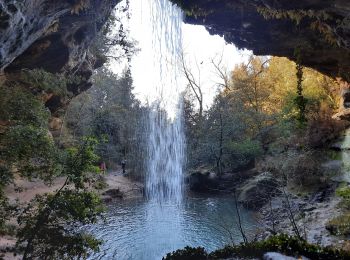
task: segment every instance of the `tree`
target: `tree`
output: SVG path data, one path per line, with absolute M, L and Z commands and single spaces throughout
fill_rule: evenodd
M 98 242 L 91 236 L 83 234 L 77 231 L 72 232 L 69 228 L 71 224 L 79 225 L 96 221 L 102 209 L 100 201 L 94 191 L 87 191 L 87 185 L 93 177 L 88 177 L 88 173 L 96 170 L 95 164 L 97 158 L 93 151 L 97 141 L 90 138 L 86 139 L 79 147 L 71 147 L 67 150 L 61 150 L 55 143 L 49 134 L 48 125 L 49 112 L 44 106 L 43 102 L 26 88 L 5 85 L 0 87 L 1 107 L 1 122 L 6 122 L 6 126 L 0 135 L 0 161 L 1 175 L 0 196 L 0 204 L 3 206 L 0 211 L 0 216 L 7 216 L 0 221 L 0 225 L 4 226 L 10 217 L 17 217 L 19 228 L 17 232 L 18 242 L 18 248 L 24 251 L 24 259 L 56 257 L 62 259 L 72 258 L 86 255 L 88 250 L 98 250 Z M 28 179 L 41 179 L 48 184 L 58 176 L 64 176 L 66 180 L 63 185 L 56 193 L 37 196 L 25 210 L 14 203 L 8 201 L 2 189 L 8 184 L 14 181 L 14 168 L 17 174 Z
M 94 153 L 94 146 L 96 146 L 96 140 L 91 138 L 86 138 L 79 148 L 71 148 L 63 155 L 62 170 L 61 175 L 66 177 L 64 184 L 53 194 L 49 194 L 38 196 L 29 204 L 18 218 L 19 227 L 17 245 L 24 245 L 23 259 L 31 259 L 36 258 L 45 259 L 49 258 L 70 259 L 73 257 L 86 257 L 89 250 L 97 251 L 100 242 L 90 235 L 75 231 L 73 228 L 83 224 L 93 223 L 96 222 L 103 209 L 101 201 L 96 193 L 87 190 L 87 186 L 88 180 L 87 173 L 98 170 L 94 165 L 97 161 L 97 157 Z
M 201 72 L 198 64 L 196 60 L 197 76 L 195 76 L 189 67 L 189 66 L 186 62 L 184 55 L 183 53 L 181 56 L 182 71 L 188 83 L 187 86 L 191 92 L 187 94 L 193 93 L 191 94 L 193 94 L 198 105 L 198 122 L 201 122 L 203 118 L 203 95 L 201 83 Z
M 101 68 L 93 77 L 93 87 L 82 96 L 75 99 L 71 103 L 67 115 L 66 130 L 67 128 L 66 140 L 71 140 L 70 136 L 74 133 L 93 135 L 105 141 L 99 144 L 97 148 L 97 152 L 101 159 L 106 162 L 109 169 L 116 169 L 117 165 L 125 158 L 127 159 L 129 168 L 134 174 L 138 175 L 142 174 L 143 158 L 146 147 L 145 143 L 146 139 L 144 130 L 146 125 L 145 116 L 147 112 L 147 108 L 141 106 L 140 102 L 136 99 L 133 93 L 133 84 L 130 70 L 126 69 L 120 76 L 113 73 L 105 68 Z

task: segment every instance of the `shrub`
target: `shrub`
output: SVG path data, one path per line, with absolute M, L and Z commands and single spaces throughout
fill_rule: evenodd
M 262 154 L 262 149 L 260 143 L 256 141 L 248 139 L 241 142 L 231 142 L 226 145 L 227 155 L 226 160 L 230 166 L 231 169 L 234 170 L 238 168 L 244 167 L 247 165 L 251 164 L 251 162 L 255 160 L 255 158 Z
M 243 258 L 247 257 L 260 258 L 267 252 L 278 252 L 286 255 L 290 255 L 298 257 L 303 256 L 312 259 L 326 260 L 331 259 L 350 259 L 350 253 L 340 250 L 328 247 L 321 247 L 317 245 L 307 243 L 305 240 L 301 240 L 295 237 L 293 237 L 283 234 L 274 236 L 262 241 L 249 242 L 249 243 L 231 246 L 227 246 L 222 249 L 217 250 L 209 254 L 207 254 L 203 248 L 195 248 L 187 247 L 184 249 L 178 250 L 166 256 L 163 260 L 191 259 L 200 260 L 222 259 L 233 258 Z
M 166 257 L 161 258 L 164 260 L 201 260 L 208 259 L 208 255 L 204 248 L 200 247 L 195 248 L 189 247 L 188 246 L 183 249 L 178 250 L 171 253 L 167 253 Z
M 334 218 L 327 223 L 326 225 L 326 229 L 329 230 L 332 235 L 350 235 L 350 213 L 346 213 L 344 214 Z
M 336 191 L 336 195 L 342 198 L 342 202 L 341 203 L 344 208 L 349 209 L 350 209 L 350 187 L 345 184 L 342 184 Z

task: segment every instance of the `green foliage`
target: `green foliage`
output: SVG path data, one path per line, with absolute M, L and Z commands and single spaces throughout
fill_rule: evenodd
M 87 185 L 90 180 L 86 173 L 96 169 L 94 166 L 98 158 L 94 152 L 97 142 L 95 138 L 85 138 L 78 148 L 69 148 L 62 157 L 60 163 L 62 171 L 61 174 L 67 178 L 61 188 L 53 194 L 46 194 L 35 198 L 18 218 L 18 222 L 20 226 L 18 233 L 18 247 L 25 245 L 24 250 L 24 259 L 43 258 L 49 256 L 55 259 L 71 259 L 72 257 L 85 258 L 90 250 L 97 251 L 100 242 L 91 236 L 80 232 L 76 231 L 76 227 L 82 225 L 96 222 L 103 211 L 100 198 L 93 192 L 87 190 Z
M 88 250 L 98 250 L 100 242 L 91 236 L 74 230 L 74 228 L 81 224 L 94 223 L 102 210 L 100 199 L 94 193 L 81 191 L 73 191 L 66 189 L 56 194 L 52 194 L 47 196 L 38 196 L 25 210 L 18 220 L 20 227 L 18 234 L 18 244 L 25 242 L 28 243 L 25 250 L 26 259 L 38 258 L 39 259 L 49 257 L 52 259 L 70 259 L 74 256 L 81 258 L 86 258 Z
M 7 149 L 2 152 L 2 158 L 6 159 L 7 167 L 15 166 L 21 175 L 31 178 L 34 177 L 40 177 L 45 180 L 49 181 L 54 176 L 60 172 L 60 167 L 56 163 L 60 154 L 53 141 L 48 134 L 48 130 L 44 128 L 39 128 L 29 125 L 19 125 L 8 128 L 10 129 L 4 136 L 3 144 Z
M 231 247 L 229 246 L 221 250 L 216 251 L 209 255 L 209 257 L 213 257 L 213 259 L 217 259 L 227 257 L 241 256 L 242 257 L 261 257 L 264 253 L 269 252 L 279 252 L 283 254 L 295 256 L 296 257 L 303 256 L 307 257 L 311 259 L 347 259 L 350 255 L 349 253 L 335 249 L 329 248 L 327 247 L 323 248 L 317 245 L 309 244 L 305 240 L 301 240 L 297 238 L 282 234 L 282 235 L 273 236 L 263 241 L 253 242 L 236 246 Z
M 226 246 L 225 248 L 217 250 L 209 254 L 195 248 L 186 247 L 185 250 L 179 250 L 167 255 L 163 260 L 184 259 L 191 259 L 206 260 L 234 258 L 261 258 L 267 252 L 277 252 L 288 255 L 298 257 L 303 256 L 312 259 L 318 259 L 322 260 L 331 259 L 348 259 L 350 256 L 348 252 L 327 247 L 321 247 L 317 245 L 310 244 L 303 240 L 282 234 L 274 236 L 262 241 L 251 242 L 243 244 L 231 246 Z M 173 254 L 176 258 L 172 258 Z
M 336 217 L 329 221 L 328 222 L 326 225 L 326 229 L 330 231 L 331 234 L 336 235 L 343 235 L 347 236 L 350 235 L 350 213 L 345 213 L 341 215 Z
M 0 134 L 0 231 L 8 233 L 7 222 L 10 218 L 18 216 L 19 229 L 17 233 L 19 249 L 24 249 L 24 259 L 70 259 L 74 257 L 85 258 L 89 250 L 97 250 L 100 242 L 91 236 L 77 231 L 75 227 L 88 223 L 94 223 L 103 210 L 99 197 L 94 193 L 86 189 L 93 178 L 86 173 L 98 172 L 96 165 L 99 158 L 94 152 L 98 144 L 96 139 L 91 137 L 85 138 L 76 146 L 61 151 L 54 142 L 48 130 L 48 121 L 50 114 L 41 101 L 27 89 L 16 86 L 0 86 L 0 120 L 4 126 Z M 14 180 L 13 174 L 14 170 L 23 177 L 30 178 L 38 178 L 49 183 L 57 176 L 64 176 L 66 180 L 62 187 L 55 193 L 37 196 L 23 211 L 14 204 L 10 204 L 3 192 L 3 188 Z M 27 74 L 26 83 L 31 82 L 38 88 L 47 91 L 56 92 L 55 86 L 60 88 L 68 82 L 61 82 L 56 76 L 37 70 L 36 74 Z
M 122 75 L 119 76 L 106 69 L 101 69 L 93 76 L 94 85 L 90 90 L 72 101 L 67 112 L 66 121 L 66 131 L 63 137 L 66 146 L 71 144 L 65 141 L 70 140 L 86 135 L 92 135 L 103 141 L 97 145 L 96 150 L 102 161 L 106 162 L 108 169 L 115 169 L 124 157 L 128 161 L 127 166 L 135 174 L 141 174 L 143 170 L 142 167 L 142 157 L 146 147 L 144 144 L 145 139 L 145 122 L 144 117 L 147 109 L 141 106 L 139 102 L 132 93 L 133 89 L 131 75 L 129 70 L 124 71 Z
M 41 101 L 37 98 L 30 92 L 26 89 L 18 87 L 12 87 L 0 86 L 0 120 L 9 121 L 13 124 L 28 124 L 32 125 L 36 127 L 43 127 L 47 126 L 48 119 L 50 115 L 49 111 L 45 108 Z
M 22 73 L 22 80 L 24 84 L 29 84 L 31 89 L 43 91 L 47 93 L 51 93 L 65 98 L 68 94 L 67 85 L 72 84 L 78 84 L 82 79 L 77 76 L 69 76 L 62 74 L 58 73 L 54 74 L 41 69 L 34 69 L 32 70 L 24 70 Z
M 182 9 L 186 15 L 186 16 L 191 17 L 195 17 L 196 19 L 199 17 L 205 17 L 214 12 L 213 11 L 208 8 L 201 8 L 200 5 L 201 3 L 197 4 L 198 1 L 191 1 L 175 0 L 171 0 L 171 2 L 172 2 Z M 206 1 L 209 2 L 211 1 Z
M 306 106 L 308 101 L 305 98 L 303 94 L 303 84 L 302 86 L 303 78 L 303 67 L 301 64 L 301 51 L 298 47 L 295 52 L 295 54 L 297 58 L 296 70 L 297 84 L 297 95 L 295 99 L 294 98 L 294 102 L 297 108 L 298 112 L 296 119 L 300 128 L 305 127 L 307 121 L 306 114 Z
M 321 136 L 315 129 L 330 129 L 330 135 L 337 131 L 334 123 L 331 118 L 332 113 L 337 107 L 337 92 L 340 86 L 336 81 L 311 69 L 305 68 L 285 58 L 272 57 L 269 61 L 265 58 L 251 56 L 248 62 L 236 66 L 232 72 L 230 78 L 225 79 L 225 88 L 215 97 L 213 105 L 204 114 L 203 119 L 199 122 L 196 109 L 193 100 L 185 95 L 185 104 L 184 108 L 186 132 L 188 143 L 188 149 L 189 167 L 194 168 L 206 165 L 224 171 L 243 170 L 245 165 L 252 166 L 254 161 L 263 151 L 270 152 L 278 150 L 283 151 L 288 147 L 308 148 L 317 143 L 322 145 L 322 141 L 314 137 Z M 301 64 L 302 52 L 297 47 L 295 55 Z M 320 178 L 319 174 L 310 176 L 309 181 L 313 182 Z M 323 139 L 327 141 L 327 135 Z M 297 141 L 291 139 L 297 137 Z
M 95 150 L 98 144 L 98 142 L 96 138 L 89 137 L 85 137 L 80 145 L 80 147 L 76 148 L 75 147 L 67 149 L 66 157 L 64 163 L 64 170 L 63 175 L 68 177 L 67 181 L 75 185 L 75 189 L 80 189 L 84 188 L 84 184 L 90 179 L 85 173 L 92 172 L 96 173 L 100 171 L 96 165 L 100 157 L 95 154 Z
M 49 116 L 49 112 L 37 98 L 27 90 L 16 87 L 12 89 L 4 86 L 0 88 L 0 121 L 8 122 L 4 133 L 0 135 L 0 160 L 7 163 L 1 164 L 1 176 L 8 176 L 8 182 L 12 177 L 12 167 L 16 167 L 19 172 L 22 176 L 33 177 L 40 177 L 45 180 L 49 181 L 59 170 L 54 162 L 57 160 L 58 152 L 50 135 L 47 126 Z
M 207 259 L 208 255 L 204 248 L 200 247 L 194 248 L 188 246 L 183 249 L 177 250 L 171 253 L 169 253 L 164 257 L 161 259 L 166 260 L 200 260 Z
M 350 187 L 346 185 L 343 185 L 339 187 L 336 191 L 336 195 L 341 197 L 346 200 L 349 200 L 350 203 Z
M 244 166 L 248 164 L 256 158 L 261 155 L 263 151 L 262 150 L 260 142 L 248 139 L 238 142 L 233 141 L 228 143 L 226 147 L 227 149 L 228 158 L 227 161 L 232 164 L 231 168 Z
M 342 198 L 342 204 L 344 208 L 350 210 L 350 187 L 348 185 L 344 184 L 343 184 L 338 188 L 336 190 L 336 195 Z

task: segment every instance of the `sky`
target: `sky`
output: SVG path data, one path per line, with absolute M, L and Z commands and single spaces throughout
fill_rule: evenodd
M 203 26 L 185 24 L 177 17 L 178 11 L 165 4 L 162 8 L 165 12 L 159 11 L 157 7 L 152 6 L 152 0 L 142 0 L 138 1 L 130 1 L 130 10 L 131 18 L 124 22 L 130 31 L 130 36 L 138 42 L 139 53 L 133 57 L 131 64 L 131 69 L 135 87 L 134 92 L 141 101 L 152 100 L 155 96 L 160 95 L 157 87 L 155 87 L 161 79 L 156 76 L 160 74 L 157 63 L 160 59 L 161 70 L 169 64 L 177 63 L 170 56 L 177 52 L 182 52 L 184 56 L 189 68 L 198 80 L 200 74 L 200 81 L 204 95 L 204 102 L 205 106 L 209 106 L 217 91 L 216 83 L 220 82 L 211 63 L 212 58 L 217 61 L 221 59 L 221 63 L 223 68 L 229 71 L 233 69 L 235 65 L 247 60 L 251 52 L 246 50 L 238 50 L 233 44 L 226 44 L 222 37 L 215 35 L 210 35 Z M 184 77 L 178 75 L 177 79 L 167 78 L 168 82 L 176 81 L 176 84 L 172 83 L 167 86 L 162 95 L 172 98 L 174 90 L 174 85 L 180 85 L 178 91 L 182 91 L 185 87 L 187 83 Z M 112 69 L 117 73 L 121 66 L 118 64 L 113 64 Z M 171 68 L 175 72 L 169 74 L 176 74 L 180 75 L 178 67 L 177 69 Z M 162 53 L 168 49 L 171 53 L 167 56 Z M 166 42 L 173 42 L 169 47 Z M 176 48 L 181 44 L 182 50 Z M 164 17 L 164 13 L 169 15 L 169 17 Z M 178 58 L 181 55 L 177 53 Z M 168 63 L 164 63 L 165 59 Z

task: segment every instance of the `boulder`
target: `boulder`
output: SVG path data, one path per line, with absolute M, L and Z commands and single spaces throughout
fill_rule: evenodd
M 216 190 L 218 189 L 218 185 L 217 176 L 214 174 L 207 171 L 206 172 L 196 171 L 190 175 L 188 179 L 189 185 L 191 191 L 200 192 L 206 192 Z
M 241 188 L 237 189 L 238 195 L 238 202 L 242 203 L 246 207 L 250 209 L 258 209 L 268 202 L 270 198 L 280 193 L 278 181 L 276 179 L 270 172 L 265 172 L 258 175 L 253 178 L 246 181 Z
M 110 202 L 114 199 L 122 199 L 124 196 L 122 192 L 121 193 L 120 189 L 110 189 L 102 193 L 102 199 L 105 203 L 109 203 Z

